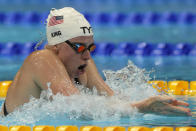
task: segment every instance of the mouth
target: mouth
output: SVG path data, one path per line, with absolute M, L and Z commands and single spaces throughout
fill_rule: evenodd
M 85 71 L 85 67 L 86 69 L 87 64 L 83 64 L 85 65 L 81 65 L 78 67 L 79 73 L 79 75 L 84 73 Z

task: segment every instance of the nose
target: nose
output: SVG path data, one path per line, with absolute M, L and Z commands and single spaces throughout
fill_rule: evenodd
M 89 50 L 87 50 L 83 52 L 81 57 L 82 57 L 83 60 L 89 60 L 90 58 L 90 54 Z

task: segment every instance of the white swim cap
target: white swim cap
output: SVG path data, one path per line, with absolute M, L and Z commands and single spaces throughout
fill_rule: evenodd
M 47 35 L 48 44 L 50 45 L 54 45 L 58 44 L 75 37 L 82 36 L 89 36 L 93 35 L 92 29 L 90 25 L 83 15 L 74 9 L 70 7 L 65 7 L 61 9 L 51 9 L 50 13 L 47 19 L 46 31 Z

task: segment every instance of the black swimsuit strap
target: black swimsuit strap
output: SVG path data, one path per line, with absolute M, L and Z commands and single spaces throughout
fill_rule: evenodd
M 5 101 L 4 104 L 4 110 L 3 108 L 4 112 L 4 116 L 6 116 L 10 113 L 7 112 Z
M 79 78 L 74 78 L 76 84 L 81 84 L 79 80 Z

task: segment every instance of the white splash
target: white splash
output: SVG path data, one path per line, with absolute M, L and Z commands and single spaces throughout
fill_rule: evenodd
M 148 72 L 143 69 L 141 69 L 136 66 L 130 61 L 128 61 L 128 66 L 123 68 L 123 69 L 116 71 L 106 70 L 108 71 L 103 71 L 106 78 L 106 82 L 114 91 L 115 89 L 116 94 L 120 94 L 122 96 L 129 97 L 129 100 L 134 101 L 136 101 L 141 100 L 150 96 L 156 95 L 158 94 L 156 90 L 150 85 L 146 82 L 150 80 L 149 74 L 150 76 L 150 72 Z
M 46 90 L 41 93 L 40 99 L 36 99 L 31 97 L 29 102 L 20 107 L 12 113 L 5 117 L 0 117 L 1 121 L 0 124 L 9 126 L 10 125 L 30 125 L 34 126 L 41 121 L 45 122 L 50 121 L 54 122 L 59 120 L 59 121 L 63 119 L 64 121 L 69 120 L 91 120 L 98 121 L 100 120 L 105 121 L 118 120 L 125 116 L 128 117 L 133 117 L 138 114 L 137 109 L 132 108 L 130 105 L 131 102 L 137 101 L 153 95 L 157 95 L 156 91 L 146 82 L 150 79 L 149 77 L 149 73 L 144 70 L 145 69 L 140 69 L 134 65 L 130 60 L 127 67 L 117 71 L 104 71 L 105 76 L 107 84 L 114 90 L 116 95 L 112 97 L 102 96 L 98 96 L 96 90 L 91 91 L 83 86 L 77 86 L 81 92 L 81 95 L 66 96 L 60 95 L 62 94 L 53 95 L 51 89 Z M 50 87 L 51 82 L 46 84 Z M 51 101 L 51 97 L 53 98 Z
M 51 82 L 47 82 L 46 84 L 49 89 L 51 85 Z

